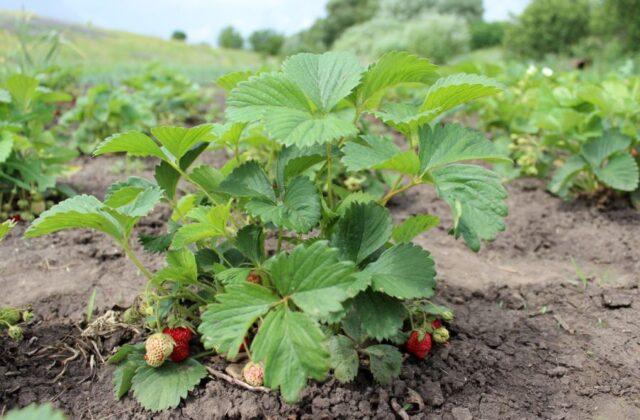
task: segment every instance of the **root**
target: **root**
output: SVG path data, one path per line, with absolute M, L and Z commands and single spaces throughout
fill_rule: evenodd
M 232 384 L 254 392 L 259 392 L 268 393 L 272 391 L 265 387 L 259 386 L 261 387 L 255 387 L 248 384 L 244 382 L 222 372 L 220 372 L 210 367 L 206 367 L 206 368 L 210 375 L 219 379 L 222 379 L 227 382 Z

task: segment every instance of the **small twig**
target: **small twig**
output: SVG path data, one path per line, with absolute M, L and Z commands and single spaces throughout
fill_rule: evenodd
M 206 367 L 207 371 L 213 376 L 226 381 L 230 383 L 251 391 L 269 393 L 270 389 L 261 386 L 259 387 L 255 387 L 248 384 L 222 372 L 217 371 L 210 367 Z
M 408 414 L 400 405 L 394 397 L 392 400 L 391 398 L 391 406 L 401 419 L 405 420 L 409 420 L 410 418 Z
M 570 334 L 574 334 L 575 331 L 571 328 L 570 327 L 562 317 L 558 314 L 554 314 L 554 318 L 562 328 Z

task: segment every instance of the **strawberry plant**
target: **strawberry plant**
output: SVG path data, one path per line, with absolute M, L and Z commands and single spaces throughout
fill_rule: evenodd
M 42 213 L 48 205 L 46 201 L 47 197 L 55 195 L 58 188 L 56 181 L 59 176 L 70 173 L 71 167 L 66 164 L 77 155 L 61 145 L 49 127 L 54 117 L 57 103 L 69 101 L 71 97 L 65 93 L 53 91 L 40 85 L 37 79 L 21 74 L 14 74 L 7 78 L 0 92 L 0 201 L 2 205 L 2 220 L 14 215 L 13 211 L 19 208 L 21 219 L 32 220 L 34 215 Z
M 411 350 L 413 333 L 423 339 L 427 334 L 437 343 L 447 340 L 448 330 L 434 321 L 453 319 L 451 311 L 432 302 L 436 284 L 435 264 L 430 253 L 411 241 L 440 222 L 434 215 L 418 214 L 395 225 L 386 204 L 396 196 L 419 185 L 430 185 L 451 208 L 453 220 L 450 233 L 475 251 L 505 228 L 506 192 L 495 173 L 470 161 L 505 162 L 506 158 L 479 133 L 456 124 L 442 124 L 436 121 L 446 112 L 469 101 L 499 92 L 499 84 L 480 76 L 460 74 L 439 78 L 437 68 L 424 58 L 393 51 L 366 69 L 352 55 L 339 53 L 301 54 L 288 58 L 279 70 L 231 81 L 224 124 L 207 124 L 190 128 L 165 126 L 152 129 L 150 137 L 136 130 L 110 136 L 99 145 L 95 154 L 117 153 L 158 159 L 154 181 L 134 177 L 110 187 L 103 201 L 84 195 L 71 198 L 42 214 L 25 233 L 29 238 L 73 228 L 97 229 L 111 236 L 149 280 L 139 311 L 154 334 L 143 344 L 124 345 L 110 360 L 119 364 L 114 381 L 118 399 L 132 388 L 134 396 L 151 411 L 174 407 L 207 372 L 195 358 L 170 361 L 177 345 L 175 328 L 195 329 L 203 346 L 231 359 L 246 351 L 251 363 L 243 372 L 246 381 L 280 390 L 285 401 L 296 401 L 309 378 L 322 381 L 332 369 L 339 381 L 351 381 L 357 374 L 362 357 L 376 381 L 387 383 L 400 373 L 402 357 L 399 347 Z M 140 238 L 147 250 L 166 253 L 166 266 L 154 273 L 142 264 L 130 247 L 136 223 L 161 202 L 173 210 L 165 233 Z M 259 133 L 271 143 L 272 154 L 257 160 L 240 151 L 220 169 L 194 163 L 207 147 L 234 143 L 232 134 L 246 130 Z M 363 192 L 338 194 L 337 174 L 346 172 L 356 175 L 377 172 L 393 176 L 392 185 L 380 199 Z M 426 86 L 426 96 L 418 103 L 389 101 L 386 93 L 397 86 Z M 399 145 L 389 137 L 361 133 L 363 116 L 374 116 L 406 141 Z

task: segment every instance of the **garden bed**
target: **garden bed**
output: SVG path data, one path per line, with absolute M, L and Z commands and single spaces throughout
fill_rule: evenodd
M 449 211 L 428 187 L 417 189 L 391 202 L 394 218 L 401 220 L 412 214 L 429 212 L 443 217 L 443 224 L 415 241 L 434 253 L 440 282 L 438 299 L 456 310 L 450 345 L 437 351 L 425 362 L 408 359 L 400 378 L 387 387 L 378 387 L 364 369 L 353 384 L 343 385 L 334 380 L 308 387 L 297 405 L 285 405 L 276 393 L 254 393 L 217 379 L 208 379 L 176 409 L 159 415 L 167 418 L 312 416 L 317 417 L 388 417 L 414 415 L 453 418 L 639 418 L 640 393 L 640 324 L 637 320 L 640 262 L 640 215 L 624 201 L 611 200 L 602 207 L 583 199 L 569 204 L 547 194 L 541 181 L 523 179 L 508 186 L 510 214 L 505 232 L 475 255 L 448 235 Z M 97 315 L 129 306 L 146 281 L 109 238 L 101 234 L 82 231 L 69 231 L 26 241 L 22 239 L 23 227 L 15 230 L 0 246 L 0 304 L 32 305 L 37 318 L 26 328 L 23 342 L 15 345 L 3 337 L 0 342 L 1 410 L 50 400 L 74 418 L 99 417 L 149 417 L 130 396 L 115 404 L 111 386 L 112 367 L 103 364 L 101 358 L 134 336 L 132 331 L 118 330 L 99 337 L 83 337 L 78 324 L 84 317 L 88 299 L 95 287 Z M 112 171 L 120 158 L 99 158 L 82 161 L 83 169 L 70 181 L 78 191 L 102 196 L 108 185 L 123 176 Z M 160 210 L 140 224 L 142 230 L 157 231 L 166 215 Z M 151 267 L 161 266 L 162 256 L 144 255 Z M 225 363 L 214 358 L 209 364 L 222 372 Z

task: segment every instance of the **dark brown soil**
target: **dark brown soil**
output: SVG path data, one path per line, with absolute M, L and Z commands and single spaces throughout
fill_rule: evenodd
M 621 419 L 640 418 L 640 322 L 638 316 L 640 269 L 640 215 L 621 200 L 600 209 L 585 200 L 567 204 L 547 194 L 538 180 L 521 180 L 510 186 L 508 230 L 475 255 L 446 234 L 449 212 L 428 188 L 413 191 L 393 203 L 394 218 L 402 219 L 411 214 L 427 212 L 442 216 L 443 226 L 424 235 L 417 240 L 434 254 L 440 278 L 439 300 L 456 309 L 450 346 L 438 350 L 426 361 L 407 359 L 400 378 L 388 387 L 377 386 L 364 368 L 354 383 L 342 385 L 331 379 L 322 384 L 311 383 L 299 405 L 285 405 L 276 394 L 251 393 L 218 379 L 208 379 L 175 410 L 161 414 L 160 418 L 213 418 L 226 417 L 401 418 L 406 414 L 415 418 L 480 419 L 511 418 L 592 418 Z M 0 410 L 50 400 L 74 418 L 150 418 L 130 396 L 115 404 L 111 387 L 112 368 L 101 361 L 111 350 L 134 337 L 131 332 L 121 330 L 99 337 L 83 338 L 79 326 L 91 291 L 96 287 L 98 312 L 129 305 L 144 281 L 109 240 L 98 233 L 66 232 L 25 242 L 17 229 L 0 247 L 0 304 L 32 305 L 37 317 L 25 331 L 25 340 L 19 344 L 0 338 Z M 101 193 L 111 181 L 123 175 L 105 175 L 115 159 L 92 159 L 70 182 L 82 192 Z M 141 226 L 146 230 L 157 230 L 164 215 L 161 210 Z M 161 265 L 161 257 L 144 255 L 152 267 Z M 211 358 L 210 365 L 223 370 L 225 363 Z

